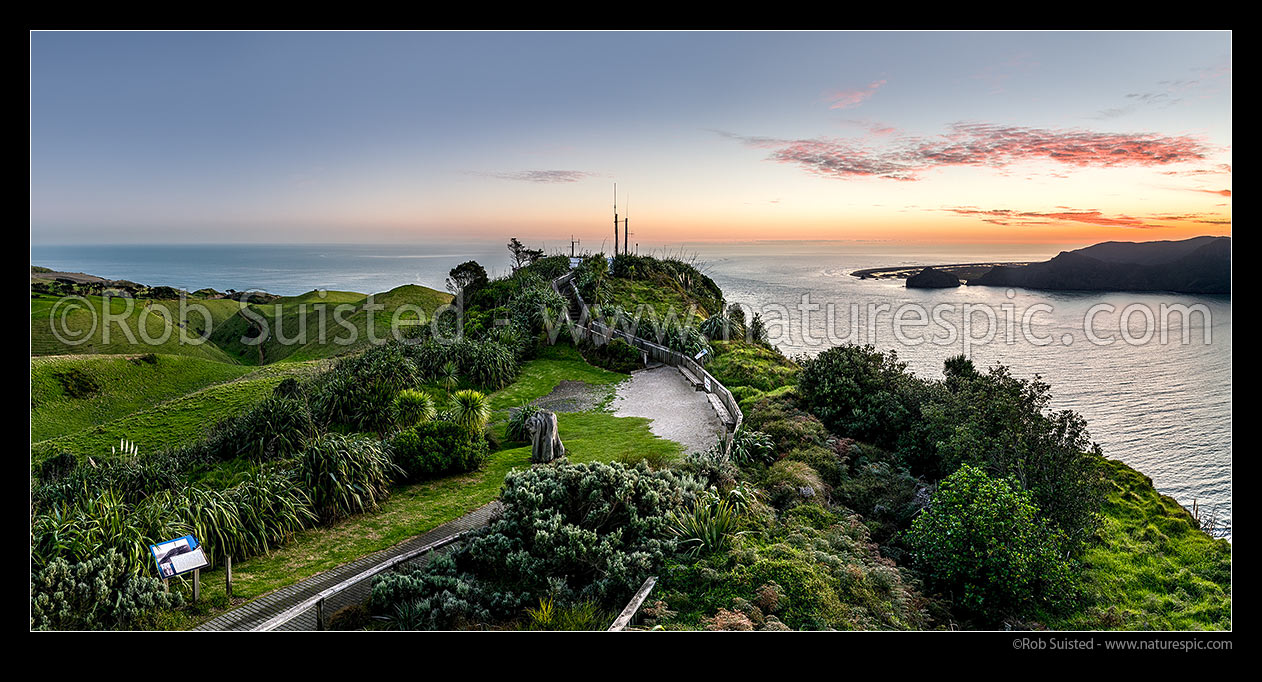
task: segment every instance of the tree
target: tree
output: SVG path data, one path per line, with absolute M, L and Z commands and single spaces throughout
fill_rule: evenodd
M 471 294 L 489 281 L 486 270 L 475 261 L 471 260 L 460 264 L 449 271 L 449 276 L 446 281 L 446 288 L 452 293 L 457 295 L 464 294 Z
M 990 478 L 982 469 L 966 464 L 941 482 L 926 511 L 915 518 L 907 535 L 914 557 L 931 587 L 948 594 L 959 613 L 993 623 L 1010 614 L 1021 614 L 1036 606 L 1059 607 L 1073 597 L 1075 590 L 1073 568 L 1064 555 L 1065 534 L 1042 518 L 1032 495 L 1013 480 Z
M 526 247 L 514 236 L 507 245 L 512 257 L 514 264 L 514 271 L 534 262 L 543 257 L 543 250 L 531 249 Z
M 814 358 L 806 361 L 798 378 L 798 391 L 804 404 L 832 431 L 840 435 L 871 443 L 888 450 L 897 450 L 901 440 L 907 438 L 918 418 L 925 385 L 906 371 L 906 364 L 899 361 L 895 352 L 883 353 L 871 346 L 841 345 L 824 351 Z
M 1099 447 L 1091 441 L 1083 418 L 1072 411 L 1049 411 L 1050 387 L 1039 379 L 1027 380 L 1013 377 L 1007 367 L 996 365 L 983 374 L 956 362 L 948 365 L 946 390 L 936 392 L 924 407 L 917 428 L 926 446 L 932 450 L 943 474 L 951 472 L 965 464 L 980 467 L 995 475 L 1012 478 L 1032 494 L 1046 517 L 1061 527 L 1078 549 L 1096 529 L 1098 510 L 1103 500 L 1098 460 Z

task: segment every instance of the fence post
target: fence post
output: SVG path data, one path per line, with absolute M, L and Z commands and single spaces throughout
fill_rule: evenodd
M 322 631 L 325 629 L 324 614 L 324 599 L 320 599 L 316 604 L 315 608 L 316 626 L 316 631 Z

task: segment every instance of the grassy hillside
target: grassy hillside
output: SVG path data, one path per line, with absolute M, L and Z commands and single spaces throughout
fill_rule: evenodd
M 195 357 L 223 362 L 237 362 L 211 342 L 195 342 L 205 328 L 204 318 L 196 312 L 181 316 L 180 301 L 151 301 L 111 297 L 107 300 L 99 296 L 87 296 L 69 303 L 57 303 L 64 299 L 42 294 L 31 294 L 31 355 L 159 353 Z M 211 315 L 211 324 L 216 324 L 237 314 L 242 304 L 229 300 L 189 301 L 189 306 L 200 305 Z
M 297 362 L 328 358 L 365 347 L 369 344 L 368 324 L 373 324 L 372 337 L 379 340 L 388 339 L 394 314 L 401 310 L 400 319 L 406 321 L 418 319 L 411 305 L 424 311 L 427 320 L 438 307 L 451 301 L 452 295 L 415 285 L 405 285 L 371 297 L 353 292 L 327 292 L 323 298 L 316 292 L 280 299 L 273 303 L 249 306 L 248 312 L 242 310 L 217 328 L 210 339 L 236 361 L 247 364 L 268 364 L 282 361 Z M 262 343 L 247 343 L 257 336 L 259 327 L 267 329 L 267 336 Z M 382 307 L 368 311 L 369 304 Z
M 135 442 L 145 452 L 171 446 L 189 444 L 203 436 L 206 429 L 221 419 L 239 414 L 269 395 L 277 384 L 288 376 L 301 376 L 316 370 L 319 363 L 303 363 L 261 369 L 236 380 L 212 385 L 118 418 L 102 422 L 72 434 L 31 443 L 32 464 L 60 451 L 67 451 L 82 457 L 91 456 L 98 459 L 109 456 L 110 448 L 124 438 Z
M 795 383 L 796 375 L 800 368 L 796 363 L 771 349 L 742 341 L 712 341 L 711 345 L 716 355 L 706 368 L 712 375 L 730 389 L 734 387 L 749 387 L 762 391 L 769 391 Z
M 1156 492 L 1149 478 L 1118 460 L 1105 460 L 1108 488 L 1103 524 L 1085 557 L 1084 584 L 1088 593 L 1086 607 L 1067 617 L 1045 619 L 1048 626 L 1055 629 L 1194 630 L 1231 628 L 1231 544 L 1223 539 L 1213 539 L 1198 529 L 1192 516 L 1172 498 Z
M 36 442 L 72 434 L 122 417 L 212 385 L 236 379 L 259 370 L 255 368 L 179 355 L 78 355 L 70 356 L 36 357 L 31 359 L 31 440 Z
M 299 362 L 328 358 L 365 347 L 370 343 L 369 324 L 373 326 L 371 338 L 388 339 L 396 312 L 404 322 L 418 319 L 417 308 L 429 319 L 437 308 L 451 301 L 452 295 L 416 285 L 406 285 L 372 296 L 356 292 L 314 291 L 264 304 L 245 304 L 227 299 L 190 300 L 183 311 L 179 300 L 109 299 L 110 324 L 105 325 L 106 300 L 99 296 L 86 296 L 83 303 L 57 305 L 60 298 L 44 294 L 31 294 L 31 352 L 33 356 L 155 353 L 187 356 L 234 364 L 257 365 L 283 361 Z M 193 340 L 204 334 L 208 323 L 202 309 L 209 315 L 210 337 L 204 342 L 181 341 L 181 333 Z M 249 343 L 259 326 L 266 326 L 267 337 L 261 344 Z M 381 308 L 368 311 L 369 303 Z

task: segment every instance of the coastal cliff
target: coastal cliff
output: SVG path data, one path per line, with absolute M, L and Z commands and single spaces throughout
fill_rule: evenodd
M 1231 237 L 1198 237 L 1188 240 L 1135 243 L 1129 242 L 1106 242 L 1075 251 L 1063 252 L 1048 261 L 1018 267 L 996 266 L 978 278 L 968 281 L 969 285 L 997 286 L 1055 290 L 1128 291 L 1163 291 L 1198 294 L 1229 294 L 1231 290 Z

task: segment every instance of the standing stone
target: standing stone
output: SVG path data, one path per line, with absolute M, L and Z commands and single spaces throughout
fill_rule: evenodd
M 559 437 L 557 419 L 554 413 L 541 410 L 527 420 L 526 426 L 532 440 L 531 463 L 547 463 L 565 455 L 565 449 Z

